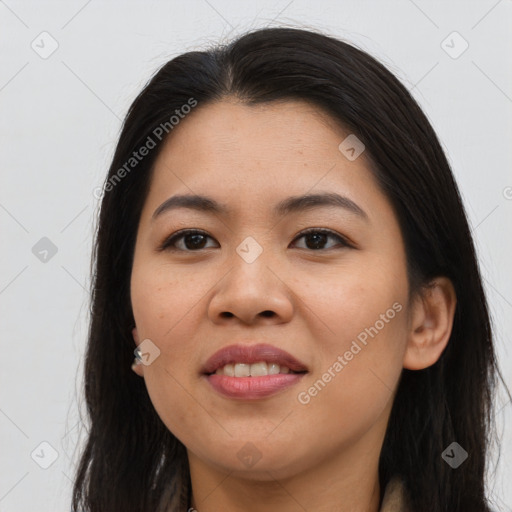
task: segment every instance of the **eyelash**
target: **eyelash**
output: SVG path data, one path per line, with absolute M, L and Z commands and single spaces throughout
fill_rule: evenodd
M 165 239 L 158 248 L 159 251 L 170 251 L 172 252 L 177 251 L 194 253 L 192 252 L 199 252 L 204 249 L 191 250 L 189 249 L 180 249 L 171 246 L 177 241 L 188 235 L 193 235 L 197 234 L 212 238 L 207 232 L 195 229 L 186 229 L 177 232 Z M 303 231 L 297 235 L 294 240 L 301 238 L 309 234 L 317 233 L 324 234 L 337 239 L 343 247 L 353 247 L 353 245 L 345 238 L 333 231 L 323 228 L 310 228 L 304 231 Z M 330 249 L 334 249 L 335 247 L 327 249 L 305 249 L 315 252 L 322 252 Z

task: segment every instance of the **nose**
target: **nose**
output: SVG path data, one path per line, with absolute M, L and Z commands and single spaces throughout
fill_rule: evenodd
M 247 262 L 237 254 L 231 260 L 231 268 L 218 284 L 209 304 L 208 315 L 211 321 L 218 324 L 237 321 L 249 325 L 257 323 L 269 325 L 289 322 L 293 316 L 294 308 L 294 297 L 292 291 L 286 283 L 286 277 L 281 275 L 275 264 L 270 266 L 262 254 L 252 263 Z

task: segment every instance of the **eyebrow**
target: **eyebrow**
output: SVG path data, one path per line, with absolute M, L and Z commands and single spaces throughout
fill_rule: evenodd
M 273 207 L 273 211 L 275 216 L 284 216 L 290 213 L 301 212 L 317 208 L 326 207 L 331 207 L 342 208 L 358 216 L 365 221 L 369 221 L 369 217 L 365 211 L 348 197 L 342 196 L 336 193 L 315 193 L 289 197 L 283 200 Z M 169 198 L 160 205 L 154 212 L 151 219 L 154 220 L 165 212 L 181 208 L 185 208 L 208 213 L 226 215 L 230 215 L 232 212 L 230 207 L 224 203 L 220 203 L 213 199 L 202 195 L 195 195 L 188 194 L 184 195 L 176 195 Z

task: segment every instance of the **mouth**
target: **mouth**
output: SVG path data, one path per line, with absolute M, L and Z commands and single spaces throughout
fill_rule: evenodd
M 308 371 L 306 365 L 284 350 L 268 344 L 255 344 L 251 345 L 243 344 L 235 344 L 223 348 L 215 353 L 207 360 L 202 369 L 202 373 L 208 375 L 217 373 L 234 377 L 262 376 L 283 373 L 304 373 Z
M 287 352 L 267 344 L 247 345 L 238 344 L 226 347 L 215 353 L 206 363 L 201 372 L 213 389 L 225 397 L 237 399 L 257 399 L 270 396 L 298 382 L 308 372 L 308 368 L 301 362 Z
M 287 366 L 272 362 L 261 361 L 256 363 L 242 363 L 238 362 L 234 363 L 229 363 L 223 366 L 219 366 L 214 372 L 206 373 L 206 375 L 224 375 L 237 378 L 250 377 L 259 377 L 271 375 L 286 374 L 300 374 L 307 373 L 307 370 L 299 371 L 292 370 Z

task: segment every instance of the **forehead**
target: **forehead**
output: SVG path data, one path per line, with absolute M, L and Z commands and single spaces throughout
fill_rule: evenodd
M 173 131 L 167 141 L 165 146 L 170 150 L 192 140 L 196 158 L 211 156 L 223 151 L 233 153 L 238 149 L 248 155 L 258 154 L 262 160 L 269 151 L 285 153 L 290 152 L 289 158 L 315 150 L 318 154 L 323 149 L 328 150 L 343 135 L 342 126 L 321 109 L 311 103 L 303 101 L 277 101 L 269 103 L 250 105 L 234 100 L 225 100 L 197 106 Z
M 313 192 L 319 189 L 337 192 L 358 203 L 365 210 L 364 204 L 385 201 L 376 184 L 364 153 L 354 160 L 349 160 L 338 147 L 350 133 L 321 109 L 307 102 L 291 101 L 249 105 L 231 99 L 198 106 L 175 127 L 165 142 L 154 167 L 148 202 L 153 209 L 173 194 L 198 194 L 214 196 L 221 202 L 247 209 L 269 202 L 274 205 L 286 197 Z

